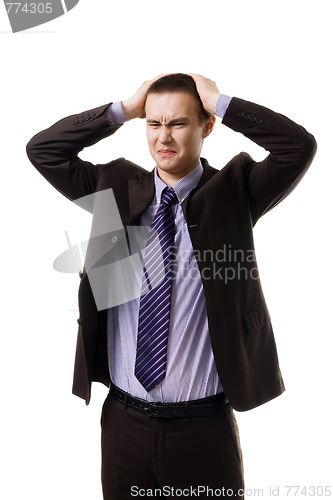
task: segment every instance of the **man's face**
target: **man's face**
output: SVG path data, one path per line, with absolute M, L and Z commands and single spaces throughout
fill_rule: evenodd
M 195 168 L 199 161 L 204 138 L 209 134 L 211 127 L 207 127 L 207 122 L 200 123 L 199 119 L 197 102 L 194 96 L 181 92 L 158 94 L 149 94 L 146 101 L 146 118 L 147 138 L 150 152 L 156 163 L 159 177 L 168 185 L 172 185 Z

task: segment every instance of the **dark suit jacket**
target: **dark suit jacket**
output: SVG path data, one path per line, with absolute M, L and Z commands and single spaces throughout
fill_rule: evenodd
M 259 218 L 289 194 L 302 177 L 312 161 L 316 148 L 315 140 L 305 129 L 283 116 L 261 106 L 233 97 L 222 123 L 235 131 L 240 132 L 270 152 L 263 162 L 255 162 L 247 153 L 240 153 L 219 171 L 213 168 L 202 158 L 204 171 L 199 183 L 182 204 L 196 257 L 209 250 L 215 256 L 222 247 L 242 251 L 246 255 L 254 252 L 252 229 Z M 203 279 L 203 283 L 211 342 L 219 377 L 232 406 L 240 412 L 255 407 L 281 394 L 284 390 L 270 318 L 256 269 L 255 259 L 240 263 L 249 271 L 237 273 L 237 259 L 233 256 L 222 264 L 235 270 L 237 278 L 227 282 L 217 274 L 213 279 Z M 94 165 L 77 157 L 81 150 L 114 133 L 120 126 L 107 123 L 104 114 L 105 106 L 63 119 L 33 137 L 26 147 L 31 161 L 41 174 L 64 195 L 72 200 L 109 188 L 113 189 L 124 226 L 138 225 L 142 214 L 154 198 L 154 174 L 122 158 L 100 165 Z M 92 380 L 110 384 L 107 360 L 106 312 L 97 310 L 87 275 L 83 272 L 79 290 L 80 317 L 73 385 L 73 392 L 89 404 Z M 207 274 L 207 266 L 211 265 L 212 276 L 218 262 L 208 263 L 197 257 L 199 268 Z M 111 238 L 100 252 L 100 257 L 112 247 Z

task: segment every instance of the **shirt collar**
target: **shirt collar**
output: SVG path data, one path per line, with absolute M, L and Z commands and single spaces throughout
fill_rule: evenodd
M 191 191 L 192 189 L 196 187 L 201 177 L 203 172 L 203 168 L 200 160 L 195 169 L 185 176 L 172 186 L 177 196 L 179 202 L 182 203 Z M 161 197 L 162 192 L 165 187 L 168 187 L 159 177 L 157 173 L 157 168 L 155 167 L 154 171 L 155 193 L 155 199 L 158 204 L 160 203 Z

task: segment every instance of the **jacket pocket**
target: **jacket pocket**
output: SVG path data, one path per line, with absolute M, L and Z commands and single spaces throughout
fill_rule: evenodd
M 243 317 L 246 330 L 250 332 L 259 328 L 266 324 L 270 324 L 270 316 L 265 302 L 264 302 L 244 313 Z

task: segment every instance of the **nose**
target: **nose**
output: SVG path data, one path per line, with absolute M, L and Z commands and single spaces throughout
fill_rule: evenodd
M 163 144 L 168 143 L 169 143 L 172 141 L 172 137 L 170 127 L 163 125 L 162 127 L 161 125 L 159 136 L 159 142 Z

